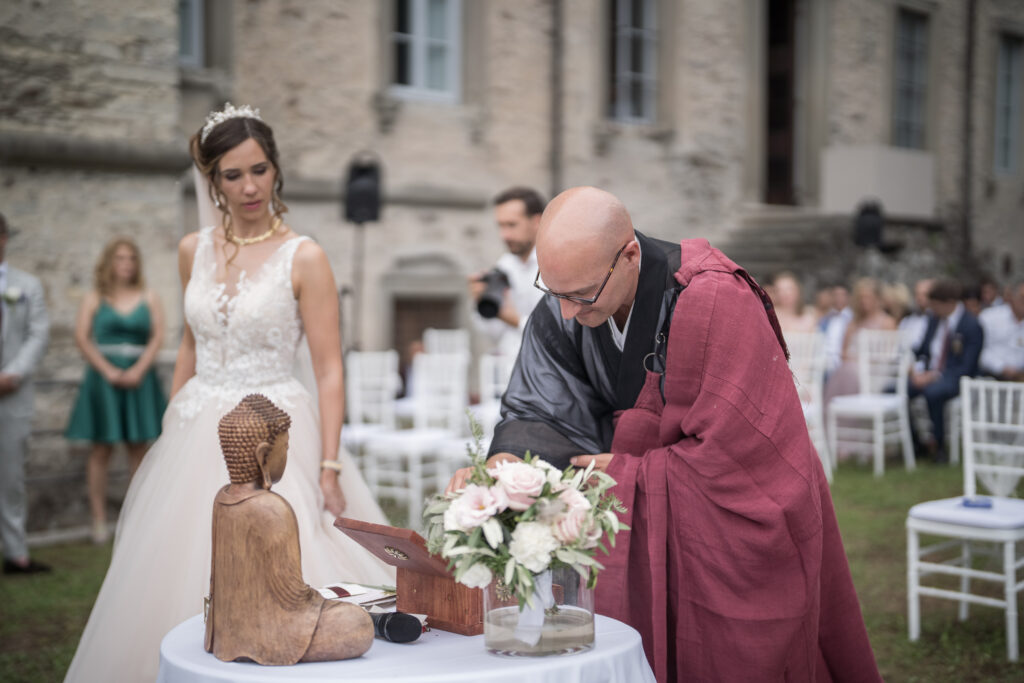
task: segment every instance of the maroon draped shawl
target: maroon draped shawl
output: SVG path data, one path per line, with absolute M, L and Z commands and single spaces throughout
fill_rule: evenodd
M 608 473 L 619 482 L 614 490 L 630 510 L 624 519 L 633 529 L 620 535 L 597 586 L 597 612 L 628 622 L 640 631 L 648 658 L 659 681 L 881 681 L 853 587 L 822 466 L 811 443 L 772 311 L 767 314 L 760 288 L 735 264 L 703 240 L 683 240 L 678 282 L 684 286 L 672 316 L 666 359 L 663 405 L 656 381 L 649 381 L 633 409 L 622 412 L 617 423 Z

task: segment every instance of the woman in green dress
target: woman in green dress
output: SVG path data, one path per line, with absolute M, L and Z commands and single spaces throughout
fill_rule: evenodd
M 139 249 L 130 238 L 120 237 L 107 244 L 95 268 L 95 287 L 85 297 L 76 317 L 75 341 L 88 364 L 66 433 L 67 438 L 92 442 L 87 471 L 93 542 L 104 543 L 110 538 L 106 517 L 106 496 L 109 461 L 115 445 L 124 442 L 128 453 L 131 475 L 138 468 L 149 442 L 159 436 L 166 400 L 153 367 L 164 331 L 163 311 L 157 296 L 145 286 Z

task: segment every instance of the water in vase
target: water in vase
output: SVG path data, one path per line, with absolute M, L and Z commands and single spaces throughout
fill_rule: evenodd
M 594 642 L 594 621 L 592 612 L 568 605 L 560 605 L 554 610 L 550 610 L 545 617 L 539 641 L 532 645 L 516 637 L 516 629 L 519 624 L 520 612 L 518 606 L 502 607 L 487 612 L 485 618 L 485 643 L 488 650 L 495 654 L 513 656 L 538 656 L 576 653 L 591 649 Z

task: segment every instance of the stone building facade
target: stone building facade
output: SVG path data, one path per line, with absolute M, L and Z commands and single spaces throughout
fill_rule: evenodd
M 969 243 L 977 266 L 1004 277 L 1024 266 L 1024 75 L 1020 47 L 1024 32 L 1024 3 L 1015 0 L 393 0 L 15 0 L 0 4 L 0 207 L 18 232 L 7 248 L 11 262 L 43 277 L 53 321 L 53 343 L 44 363 L 32 469 L 38 505 L 61 485 L 81 488 L 81 468 L 59 436 L 82 364 L 70 340 L 75 310 L 90 285 L 93 262 L 107 238 L 128 232 L 143 245 L 147 277 L 162 297 L 169 316 L 165 355 L 172 357 L 182 326 L 175 244 L 196 222 L 185 140 L 225 100 L 254 104 L 274 128 L 281 151 L 290 223 L 324 245 L 342 290 L 345 344 L 371 348 L 402 347 L 424 327 L 467 325 L 466 275 L 489 266 L 502 252 L 488 204 L 493 194 L 513 184 L 533 185 L 546 195 L 577 184 L 596 184 L 622 197 L 640 230 L 668 239 L 708 236 L 760 276 L 787 264 L 802 270 L 811 282 L 873 266 L 905 280 L 929 271 L 968 272 L 962 246 Z M 343 221 L 341 194 L 349 162 L 358 154 L 371 154 L 383 168 L 382 219 L 359 227 Z M 849 250 L 848 226 L 860 200 L 878 198 L 905 248 L 882 260 Z M 85 509 L 81 500 L 60 516 L 36 515 L 36 526 L 64 524 Z M 1018 117 L 1009 125 L 997 123 L 999 106 Z M 920 133 L 899 140 L 899 125 Z

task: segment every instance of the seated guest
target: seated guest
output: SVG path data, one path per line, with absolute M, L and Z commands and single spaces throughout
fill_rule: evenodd
M 983 273 L 979 282 L 982 310 L 1003 304 L 1004 300 L 999 282 L 989 273 Z
M 881 284 L 873 278 L 864 277 L 857 280 L 853 288 L 852 303 L 852 318 L 846 326 L 842 342 L 841 363 L 827 378 L 824 391 L 824 398 L 826 407 L 833 397 L 857 393 L 860 389 L 857 366 L 857 337 L 860 330 L 878 330 L 891 331 L 896 329 L 896 322 L 883 307 Z
M 981 290 L 979 285 L 972 283 L 963 285 L 963 291 L 961 299 L 966 310 L 976 317 L 979 316 L 984 307 L 981 296 Z
M 828 286 L 821 286 L 816 290 L 813 300 L 813 310 L 816 320 L 816 324 L 818 331 L 824 333 L 827 322 L 828 316 L 833 313 L 833 301 L 832 288 Z
M 977 375 L 979 359 L 983 342 L 983 332 L 976 317 L 966 310 L 961 300 L 962 288 L 956 280 L 940 279 L 933 284 L 929 294 L 929 303 L 933 313 L 922 341 L 914 350 L 917 361 L 909 377 L 909 398 L 924 395 L 933 428 L 931 437 L 923 445 L 936 462 L 946 462 L 946 456 L 942 443 L 945 432 L 944 411 L 945 403 L 960 393 L 960 377 Z
M 771 294 L 779 324 L 783 334 L 792 333 L 811 333 L 817 329 L 817 317 L 812 310 L 804 306 L 801 285 L 794 273 L 787 271 L 783 271 L 775 276 L 772 283 Z
M 819 321 L 819 327 L 825 335 L 826 363 L 826 373 L 832 372 L 841 363 L 844 347 L 843 343 L 847 328 L 853 316 L 853 312 L 849 305 L 849 291 L 845 285 L 838 284 L 831 287 L 832 299 L 832 311 Z
M 882 294 L 883 308 L 894 320 L 898 325 L 910 313 L 911 301 L 911 294 L 909 288 L 901 282 L 895 282 L 882 284 Z
M 908 348 L 916 348 L 920 343 L 928 326 L 930 310 L 929 305 L 929 295 L 931 288 L 935 281 L 931 278 L 924 278 L 915 282 L 913 292 L 913 310 L 897 323 L 904 345 Z
M 219 422 L 218 433 L 231 483 L 220 490 L 214 500 L 210 591 L 204 648 L 223 661 L 251 660 L 261 664 L 288 665 L 301 661 L 325 661 L 358 657 L 371 647 L 374 631 L 371 616 L 358 605 L 328 601 L 302 579 L 298 524 L 290 503 L 269 489 L 282 477 L 287 463 L 289 416 L 261 394 L 249 394 Z
M 1008 302 L 982 310 L 979 320 L 984 332 L 984 341 L 979 363 L 982 374 L 990 375 L 1002 380 L 1015 381 L 1024 381 L 1024 277 L 1010 284 Z

